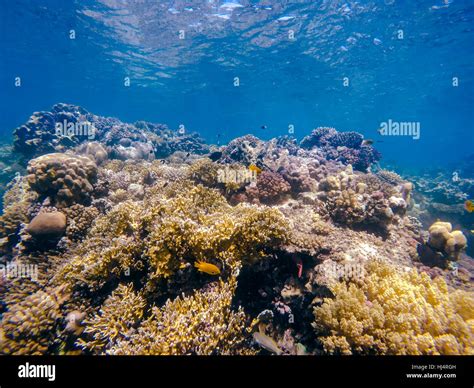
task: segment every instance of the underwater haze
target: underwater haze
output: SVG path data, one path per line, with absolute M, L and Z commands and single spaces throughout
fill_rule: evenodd
M 354 130 L 376 140 L 381 121 L 418 122 L 420 126 L 419 140 L 410 136 L 386 137 L 376 146 L 383 154 L 383 161 L 406 167 L 425 167 L 458 161 L 472 153 L 474 112 L 474 80 L 472 64 L 474 60 L 474 6 L 470 0 L 396 1 L 158 1 L 153 0 L 51 1 L 1 1 L 0 45 L 0 104 L 0 129 L 6 137 L 34 111 L 46 110 L 58 102 L 77 104 L 97 114 L 116 117 L 127 122 L 143 120 L 165 123 L 172 127 L 183 125 L 214 143 L 218 133 L 224 141 L 248 133 L 266 139 L 288 133 L 289 125 L 300 139 L 317 126 L 329 126 L 345 131 Z M 15 77 L 21 77 L 21 88 L 15 87 Z M 130 87 L 124 87 L 125 77 L 130 78 Z

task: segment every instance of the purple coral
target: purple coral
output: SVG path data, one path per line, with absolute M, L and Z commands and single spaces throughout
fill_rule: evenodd
M 280 202 L 291 190 L 290 184 L 278 173 L 270 171 L 263 171 L 258 177 L 256 185 L 248 186 L 246 190 L 247 197 L 253 201 L 251 202 L 259 202 L 267 204 L 274 204 Z
M 347 132 L 339 132 L 333 128 L 322 127 L 313 130 L 311 134 L 302 139 L 300 144 L 302 148 L 311 149 L 315 147 L 320 148 L 327 159 L 339 161 L 347 165 L 350 164 L 357 170 L 364 171 L 373 163 L 377 162 L 381 157 L 380 153 L 371 146 L 363 144 L 363 136 L 355 131 Z

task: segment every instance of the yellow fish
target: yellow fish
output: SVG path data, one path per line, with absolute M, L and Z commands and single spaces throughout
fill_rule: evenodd
M 474 211 L 474 202 L 471 200 L 467 200 L 466 202 L 465 200 L 464 206 L 466 210 L 470 213 Z
M 263 170 L 259 168 L 259 167 L 254 164 L 250 164 L 248 168 L 250 169 L 248 170 L 255 172 L 256 174 L 260 174 L 262 171 Z
M 221 271 L 220 270 L 216 265 L 210 263 L 198 261 L 196 261 L 194 265 L 198 270 L 200 272 L 206 273 L 210 275 L 219 275 Z

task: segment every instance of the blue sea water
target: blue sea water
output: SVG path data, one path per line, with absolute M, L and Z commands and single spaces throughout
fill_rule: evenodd
M 474 113 L 474 4 L 473 0 L 371 1 L 226 1 L 92 0 L 76 1 L 54 0 L 0 0 L 0 137 L 9 141 L 13 129 L 26 121 L 33 111 L 48 110 L 57 102 L 77 104 L 98 115 L 118 117 L 122 121 L 146 120 L 168 124 L 173 129 L 183 124 L 188 131 L 196 131 L 210 142 L 216 142 L 218 134 L 223 142 L 248 132 L 265 139 L 286 134 L 293 127 L 295 137 L 301 138 L 318 126 L 331 126 L 341 130 L 355 130 L 376 141 L 385 163 L 412 168 L 458 163 L 472 154 Z M 408 136 L 381 136 L 376 130 L 389 119 L 399 122 L 417 122 L 420 126 L 420 140 Z M 14 85 L 18 76 L 22 86 Z

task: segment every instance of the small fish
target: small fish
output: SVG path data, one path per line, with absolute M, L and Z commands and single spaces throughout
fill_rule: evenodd
M 467 212 L 468 211 L 470 213 L 474 211 L 474 202 L 471 200 L 467 200 L 466 202 L 465 200 L 464 206 Z
M 302 277 L 303 268 L 303 264 L 301 259 L 299 259 L 299 260 L 296 265 L 297 265 L 298 273 L 297 272 L 298 278 L 300 278 Z
M 262 129 L 267 129 L 267 126 L 266 125 L 262 125 L 261 128 Z
M 249 170 L 256 173 L 256 174 L 260 174 L 262 171 L 263 170 L 254 164 L 250 164 L 248 168 L 249 168 Z
M 371 139 L 366 139 L 362 141 L 361 145 L 364 146 L 371 145 L 375 142 Z
M 167 187 L 167 186 L 169 182 L 165 182 L 162 187 L 163 188 Z
M 474 234 L 474 230 L 470 230 L 471 233 Z
M 212 161 L 216 161 L 222 157 L 222 152 L 220 151 L 214 151 L 216 152 L 212 152 L 209 156 L 209 157 Z
M 188 158 L 190 156 L 190 152 L 188 152 L 185 157 Z
M 215 265 L 210 263 L 198 261 L 193 265 L 199 270 L 197 271 L 202 272 L 211 275 L 219 275 L 220 273 L 220 269 Z
M 252 334 L 254 340 L 259 346 L 268 351 L 276 354 L 279 355 L 283 352 L 282 351 L 278 346 L 276 342 L 270 337 L 260 332 L 256 332 Z

